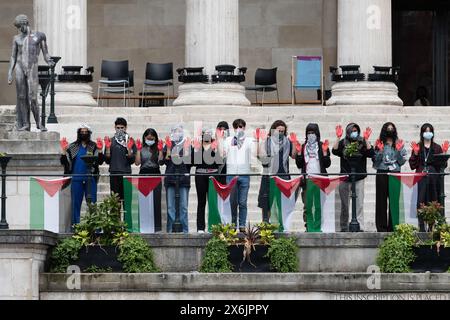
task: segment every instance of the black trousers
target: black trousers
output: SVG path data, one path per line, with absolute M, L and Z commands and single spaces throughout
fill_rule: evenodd
M 209 176 L 205 175 L 195 176 L 195 181 L 197 196 L 197 231 L 201 230 L 205 231 L 205 211 L 208 193 L 209 181 Z
M 110 176 L 110 187 L 111 193 L 115 193 L 118 194 L 121 201 L 123 204 L 124 196 L 123 177 L 124 176 Z
M 376 214 L 375 218 L 376 222 L 376 227 L 378 232 L 393 232 L 392 222 L 392 218 L 390 208 L 388 208 L 389 190 L 389 177 L 386 175 L 376 175 Z M 386 173 L 389 171 L 383 171 L 379 170 L 378 173 Z

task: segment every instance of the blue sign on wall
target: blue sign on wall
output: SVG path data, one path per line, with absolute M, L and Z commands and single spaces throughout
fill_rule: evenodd
M 321 89 L 322 65 L 322 57 L 318 56 L 297 56 L 295 62 L 296 60 L 296 74 L 294 87 L 300 89 Z

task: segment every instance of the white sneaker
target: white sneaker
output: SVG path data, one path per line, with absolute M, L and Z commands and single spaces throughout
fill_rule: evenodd
M 206 232 L 203 230 L 198 230 L 197 232 L 201 234 L 204 234 Z

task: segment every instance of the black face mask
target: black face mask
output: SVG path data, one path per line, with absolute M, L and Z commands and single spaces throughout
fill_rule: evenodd
M 394 138 L 395 134 L 394 135 L 394 131 L 392 131 L 388 130 L 386 133 L 386 137 L 389 138 Z
M 79 133 L 78 136 L 78 138 L 80 141 L 87 142 L 90 140 L 90 135 L 89 133 L 85 134 L 87 133 Z

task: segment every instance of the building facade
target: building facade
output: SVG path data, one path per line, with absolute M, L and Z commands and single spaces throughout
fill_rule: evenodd
M 385 97 L 377 102 L 383 104 L 399 104 L 395 89 L 399 88 L 399 95 L 405 105 L 413 105 L 417 99 L 416 95 L 419 88 L 425 89 L 431 105 L 448 105 L 449 73 L 448 69 L 449 7 L 448 1 L 434 0 L 421 1 L 387 0 L 223 0 L 214 2 L 203 0 L 134 0 L 130 1 L 106 0 L 20 0 L 0 3 L 0 61 L 9 61 L 12 38 L 17 31 L 11 23 L 17 14 L 24 13 L 29 16 L 35 28 L 47 34 L 51 54 L 64 57 L 58 66 L 73 65 L 94 66 L 96 71 L 92 85 L 95 93 L 102 59 L 117 60 L 128 59 L 135 74 L 135 82 L 138 90 L 145 76 L 145 63 L 150 62 L 173 62 L 175 68 L 186 66 L 191 63 L 205 60 L 203 65 L 209 68 L 218 60 L 248 67 L 246 84 L 252 84 L 255 69 L 277 67 L 281 101 L 291 101 L 291 57 L 298 55 L 320 55 L 324 58 L 325 90 L 331 90 L 333 85 L 328 76 L 329 66 L 351 64 L 360 65 L 363 73 L 371 73 L 373 65 L 400 66 L 400 77 L 397 87 L 372 87 L 353 85 L 349 88 L 340 88 L 334 96 L 345 95 L 338 104 L 372 104 L 364 95 L 368 91 Z M 209 20 L 219 30 L 226 29 L 217 41 L 210 43 L 210 47 L 218 49 L 199 56 L 203 51 L 194 45 L 202 39 L 192 38 L 197 24 Z M 0 63 L 0 73 L 5 80 L 0 82 L 0 104 L 15 104 L 15 90 L 6 84 L 8 63 Z M 316 99 L 316 92 L 302 92 L 302 100 Z M 230 19 L 237 22 L 235 27 L 230 27 Z M 249 93 L 248 98 L 254 102 L 254 95 Z M 220 55 L 224 56 L 226 61 L 218 59 Z M 196 20 L 192 21 L 192 11 Z

